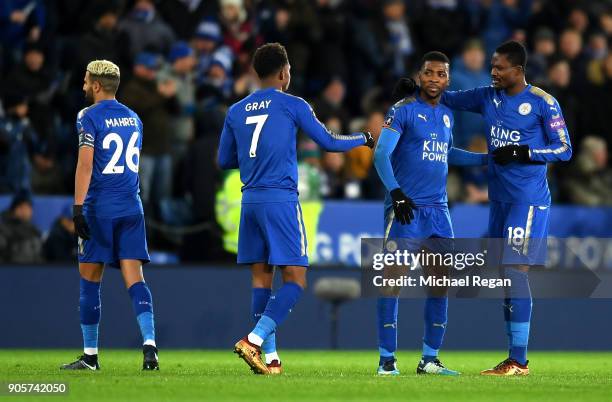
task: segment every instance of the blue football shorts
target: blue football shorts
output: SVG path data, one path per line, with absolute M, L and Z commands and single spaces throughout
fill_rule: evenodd
M 536 206 L 524 204 L 515 204 L 491 201 L 489 216 L 489 237 L 493 243 L 490 247 L 490 261 L 498 266 L 509 265 L 544 265 L 546 260 L 546 250 L 549 221 L 550 205 Z
M 237 263 L 241 264 L 266 263 L 279 266 L 308 266 L 306 233 L 301 208 L 299 202 L 292 201 L 288 202 L 242 203 L 239 232 Z
M 122 217 L 110 218 L 85 215 L 90 231 L 90 240 L 79 239 L 78 250 L 78 262 L 107 264 L 118 269 L 120 260 L 139 260 L 147 264 L 150 260 L 147 245 L 144 215 L 138 214 Z
M 385 212 L 385 233 L 384 237 L 386 246 L 389 239 L 393 239 L 396 243 L 401 240 L 400 246 L 402 250 L 406 249 L 411 252 L 419 251 L 422 247 L 434 252 L 444 252 L 453 250 L 453 242 L 454 234 L 449 211 L 447 207 L 433 207 L 419 206 L 413 211 L 414 215 L 414 219 L 408 224 L 403 225 L 395 219 L 393 208 L 387 205 Z

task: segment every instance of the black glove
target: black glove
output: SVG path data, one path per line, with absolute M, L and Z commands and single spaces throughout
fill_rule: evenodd
M 408 224 L 414 219 L 414 215 L 413 210 L 417 208 L 413 201 L 402 192 L 401 189 L 398 188 L 391 191 L 390 194 L 393 201 L 393 208 L 395 216 L 395 219 L 403 225 Z
M 75 227 L 75 232 L 81 239 L 86 240 L 90 240 L 90 233 L 89 228 L 84 215 L 83 214 L 83 205 L 73 205 L 73 220 Z
M 397 81 L 392 92 L 392 101 L 397 102 L 406 97 L 414 94 L 418 87 L 414 79 L 407 77 L 409 78 L 402 78 Z
M 492 152 L 493 158 L 495 163 L 502 165 L 506 165 L 510 163 L 530 163 L 529 149 L 529 145 L 506 145 L 496 149 Z
M 364 145 L 372 149 L 374 148 L 375 144 L 374 138 L 373 137 L 370 132 L 365 132 L 361 133 L 364 135 L 366 141 Z

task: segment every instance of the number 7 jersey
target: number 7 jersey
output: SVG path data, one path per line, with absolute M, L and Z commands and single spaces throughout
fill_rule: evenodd
M 90 147 L 94 148 L 93 167 L 91 180 L 84 205 L 84 212 L 88 215 L 113 218 L 144 213 L 139 195 L 139 180 L 138 171 L 143 129 L 142 122 L 135 112 L 124 105 L 115 100 L 102 100 L 79 112 L 77 118 L 76 125 L 79 138 L 79 147 Z

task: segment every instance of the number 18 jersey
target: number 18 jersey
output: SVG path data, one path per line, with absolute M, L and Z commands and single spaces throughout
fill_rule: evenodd
M 139 195 L 139 180 L 138 171 L 143 129 L 142 122 L 135 112 L 124 105 L 115 100 L 102 100 L 91 106 L 82 110 L 78 113 L 76 125 L 79 137 L 79 147 L 92 147 L 94 151 L 93 168 L 89 188 L 84 204 L 84 213 L 93 216 L 114 218 L 144 213 Z

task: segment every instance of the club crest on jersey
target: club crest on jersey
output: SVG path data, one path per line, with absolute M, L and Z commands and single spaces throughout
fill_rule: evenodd
M 446 127 L 450 129 L 451 125 L 449 116 L 445 114 L 443 116 L 443 120 Z
M 527 115 L 531 112 L 532 108 L 531 104 L 529 103 L 523 103 L 519 106 L 518 110 L 521 115 Z

